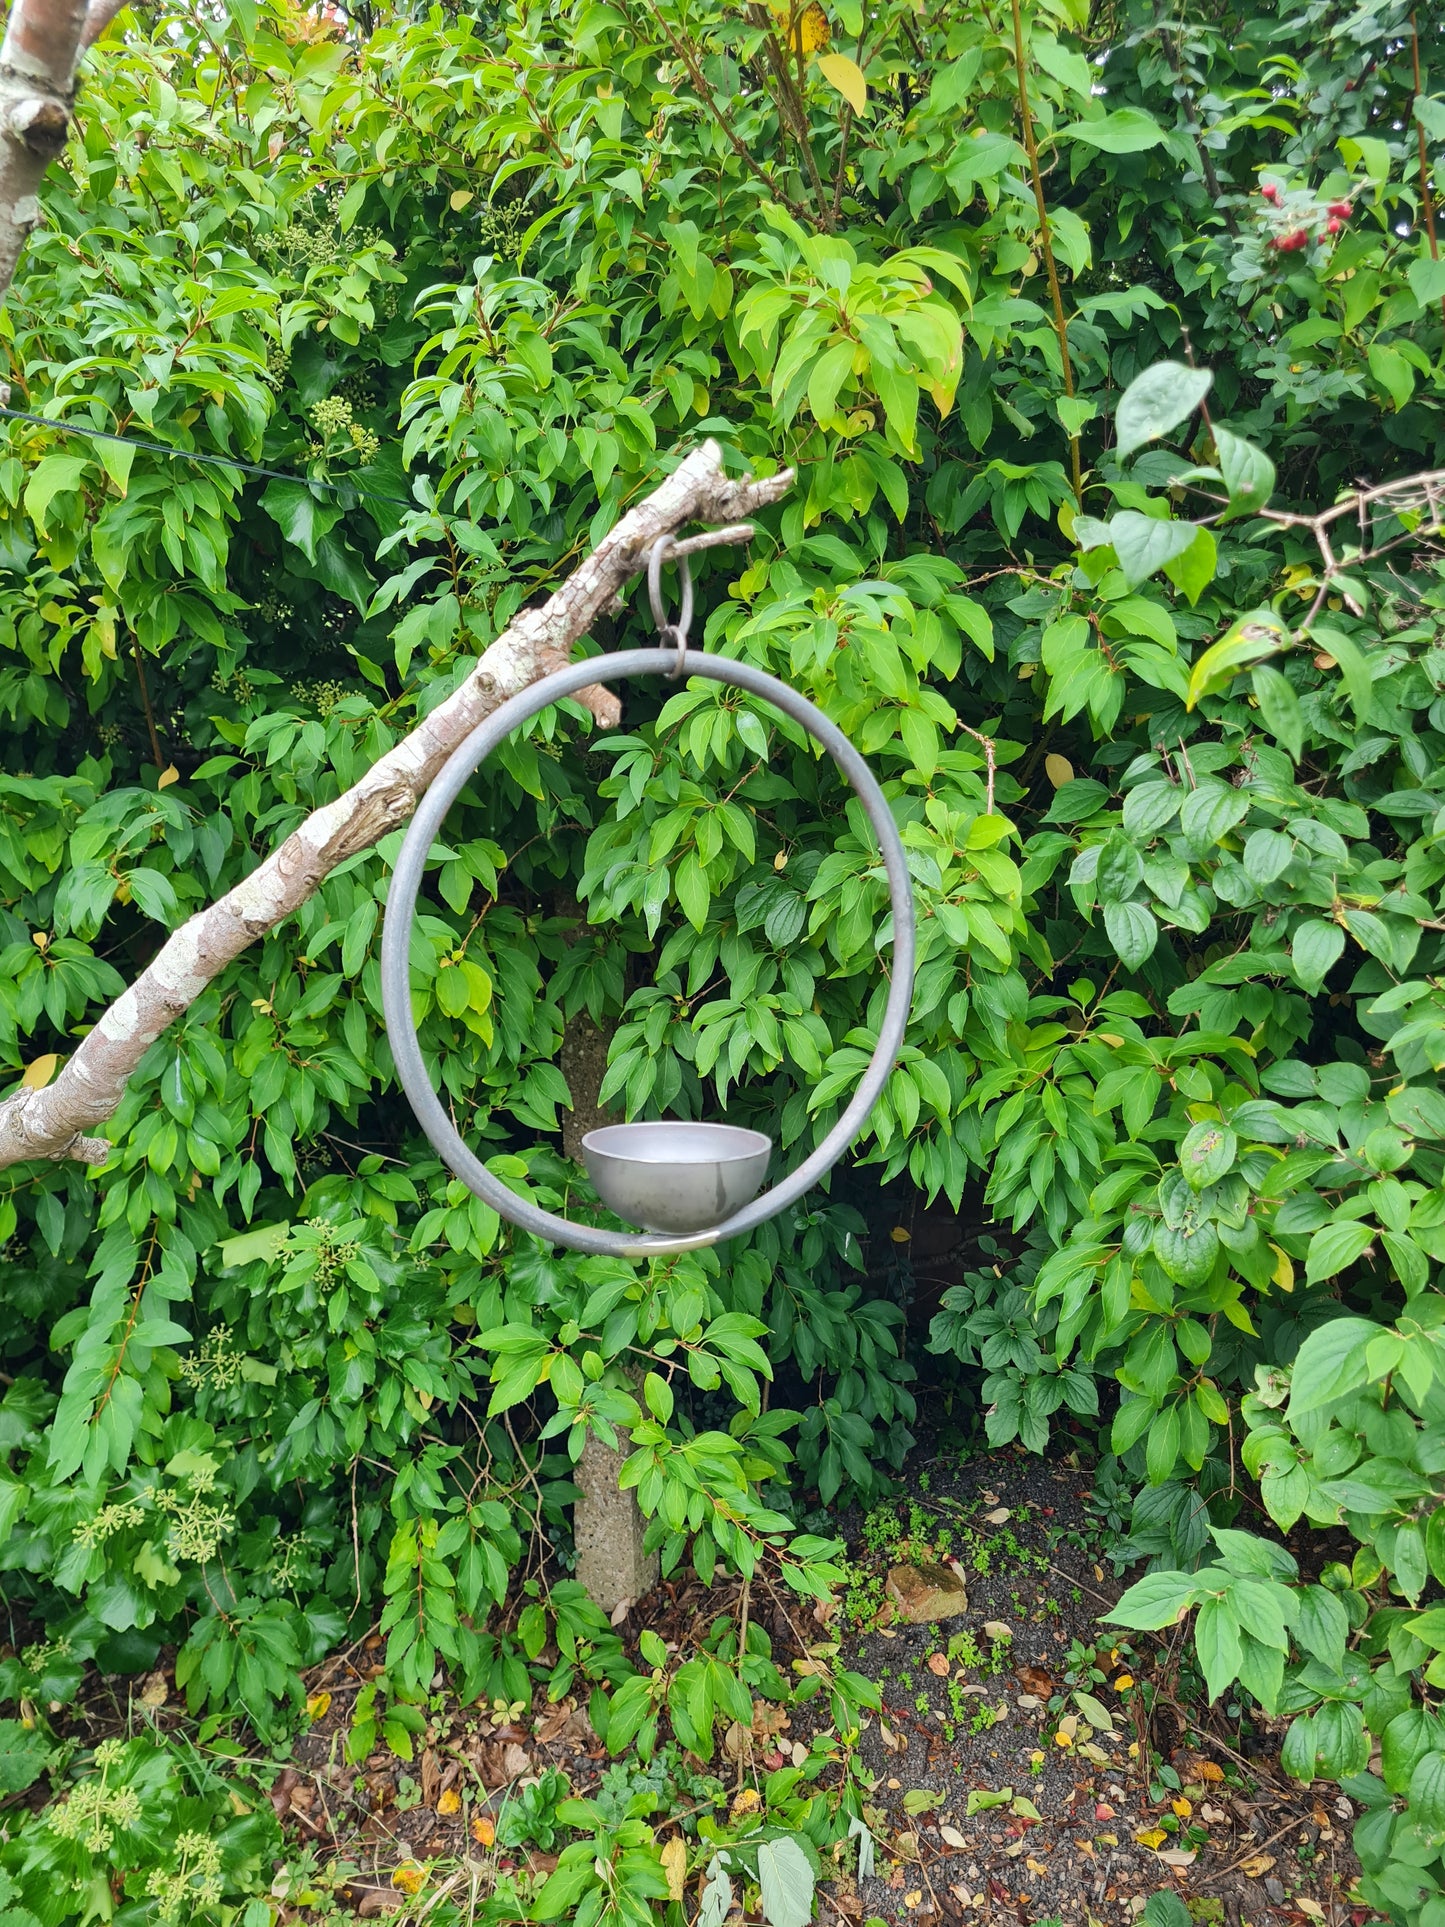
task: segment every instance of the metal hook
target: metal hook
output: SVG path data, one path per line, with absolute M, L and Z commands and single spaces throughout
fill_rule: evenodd
M 687 651 L 688 631 L 693 611 L 693 587 L 689 560 L 685 553 L 676 558 L 681 581 L 681 602 L 676 623 L 666 620 L 662 597 L 661 574 L 663 565 L 674 545 L 673 536 L 664 534 L 651 547 L 648 563 L 648 589 L 651 612 L 658 629 L 660 641 L 676 640 L 677 656 L 674 668 L 666 673 L 669 680 L 678 680 L 684 672 Z

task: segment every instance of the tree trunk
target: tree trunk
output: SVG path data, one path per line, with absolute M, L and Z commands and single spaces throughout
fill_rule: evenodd
M 580 1495 L 574 1510 L 574 1530 L 577 1556 L 576 1577 L 596 1605 L 610 1618 L 621 1605 L 634 1603 L 657 1585 L 660 1574 L 659 1554 L 643 1551 L 644 1524 L 634 1491 L 619 1489 L 618 1477 L 629 1450 L 625 1445 L 615 1452 L 590 1433 L 573 1475 Z
M 123 8 L 121 0 L 96 0 L 88 8 L 84 0 L 16 0 L 8 18 L 0 59 L 0 299 L 7 292 L 24 245 L 39 218 L 38 192 L 48 167 L 62 154 L 70 129 L 77 66 L 81 54 Z

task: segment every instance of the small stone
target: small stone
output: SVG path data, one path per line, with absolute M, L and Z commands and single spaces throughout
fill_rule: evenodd
M 885 1590 L 898 1607 L 903 1618 L 912 1624 L 930 1624 L 961 1615 L 968 1610 L 968 1595 L 963 1581 L 950 1567 L 928 1562 L 917 1565 L 899 1565 L 890 1569 Z

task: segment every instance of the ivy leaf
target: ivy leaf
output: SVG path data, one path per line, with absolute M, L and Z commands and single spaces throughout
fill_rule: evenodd
M 288 540 L 314 565 L 317 559 L 316 545 L 321 536 L 330 530 L 341 517 L 340 507 L 321 502 L 304 482 L 276 480 L 271 482 L 261 496 L 261 504 Z

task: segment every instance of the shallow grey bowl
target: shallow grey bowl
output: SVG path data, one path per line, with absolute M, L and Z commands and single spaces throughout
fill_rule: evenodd
M 658 1121 L 607 1126 L 586 1134 L 582 1142 L 583 1159 L 599 1196 L 624 1222 L 658 1232 L 686 1234 L 711 1229 L 753 1200 L 764 1179 L 772 1148 L 771 1140 L 760 1132 L 716 1123 Z

